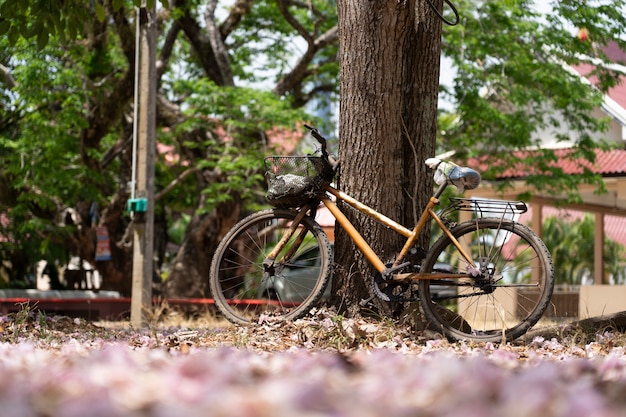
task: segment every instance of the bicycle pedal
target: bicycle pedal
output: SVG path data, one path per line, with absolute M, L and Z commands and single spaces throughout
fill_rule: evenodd
M 374 298 L 377 298 L 374 296 L 370 296 L 369 298 L 365 299 L 361 299 L 361 301 L 359 303 L 360 306 L 363 307 L 370 303 Z

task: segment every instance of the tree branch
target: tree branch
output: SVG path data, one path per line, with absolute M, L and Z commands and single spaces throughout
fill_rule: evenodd
M 319 93 L 324 92 L 331 92 L 335 91 L 336 87 L 334 84 L 327 83 L 325 84 L 321 84 L 316 86 L 308 92 L 304 94 L 300 92 L 297 96 L 293 107 L 299 107 L 303 106 Z
M 195 52 L 201 66 L 209 78 L 219 86 L 226 85 L 219 67 L 219 63 L 217 59 L 211 43 L 208 37 L 193 16 L 191 15 L 190 8 L 186 0 L 178 0 L 173 2 L 172 6 L 183 10 L 184 14 L 180 17 L 177 20 Z
M 222 40 L 225 40 L 228 36 L 238 25 L 242 19 L 246 14 L 250 12 L 253 0 L 237 0 L 233 6 L 231 7 L 229 15 L 219 27 L 219 31 L 221 35 Z
M 167 33 L 162 47 L 161 48 L 160 54 L 156 63 L 157 77 L 159 83 L 162 77 L 162 76 L 167 68 L 175 42 L 181 29 L 182 29 L 180 25 L 177 21 L 174 21 Z
M 338 39 L 338 34 L 337 25 L 327 31 L 314 41 L 308 44 L 308 48 L 304 54 L 299 60 L 291 71 L 280 79 L 273 90 L 274 93 L 280 96 L 294 89 L 297 85 L 301 84 L 308 74 L 307 68 L 313 60 L 317 52 L 321 49 L 337 41 Z
M 217 0 L 209 0 L 205 13 L 205 23 L 209 41 L 214 52 L 218 67 L 225 85 L 234 86 L 234 81 L 229 56 L 227 51 L 220 31 L 216 24 L 215 16 L 215 12 L 217 4 Z
M 3 65 L 1 63 L 0 66 L 0 74 L 1 74 L 4 81 L 8 88 L 8 89 L 12 89 L 16 87 L 18 85 L 17 84 L 9 69 Z
M 133 137 L 129 136 L 126 138 L 120 136 L 113 146 L 108 149 L 100 160 L 100 167 L 104 168 L 118 156 L 132 141 Z
M 198 168 L 192 167 L 187 169 L 181 173 L 164 188 L 162 190 L 155 194 L 154 200 L 157 201 L 178 185 L 182 181 L 188 176 L 198 171 Z
M 318 51 L 331 44 L 338 41 L 338 29 L 336 25 L 316 38 L 304 28 L 296 18 L 289 12 L 286 0 L 276 0 L 282 15 L 293 28 L 304 38 L 307 43 L 307 49 L 291 71 L 280 79 L 272 91 L 279 96 L 288 92 L 297 90 L 298 86 L 302 84 L 304 79 L 311 73 L 308 70 L 309 66 L 315 57 Z M 298 94 L 301 98 L 305 96 Z
M 313 36 L 299 23 L 299 21 L 289 12 L 288 7 L 284 0 L 277 0 L 277 4 L 280 11 L 283 16 L 287 21 L 306 41 L 309 45 L 309 49 L 314 40 Z

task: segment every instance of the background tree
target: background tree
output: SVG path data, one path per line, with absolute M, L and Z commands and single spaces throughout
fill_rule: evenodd
M 594 262 L 594 217 L 587 214 L 580 220 L 570 219 L 553 216 L 546 219 L 543 226 L 543 238 L 547 246 L 551 248 L 551 252 L 555 266 L 555 276 L 557 284 L 574 285 L 582 285 L 585 279 L 593 276 Z M 605 236 L 604 247 L 604 273 L 615 283 L 624 283 L 624 267 L 626 260 L 624 246 Z
M 604 186 L 601 178 L 588 172 L 579 176 L 564 175 L 561 169 L 551 166 L 556 159 L 553 149 L 542 149 L 521 159 L 520 154 L 511 151 L 540 146 L 536 132 L 542 129 L 559 132 L 562 140 L 575 140 L 575 150 L 566 158 L 594 160 L 594 149 L 605 144 L 595 143 L 591 136 L 607 129 L 607 120 L 594 117 L 592 111 L 600 106 L 603 93 L 620 81 L 621 74 L 608 66 L 597 66 L 595 74 L 601 82 L 594 88 L 580 81 L 578 76 L 565 67 L 593 58 L 611 62 L 601 48 L 611 42 L 617 42 L 622 50 L 626 50 L 625 33 L 626 23 L 625 2 L 621 0 L 608 3 L 599 1 L 569 0 L 546 3 L 524 0 L 510 2 L 457 0 L 456 4 L 461 12 L 460 24 L 445 31 L 442 49 L 456 71 L 452 85 L 442 89 L 442 98 L 452 103 L 457 122 L 455 127 L 448 126 L 440 144 L 444 150 L 455 150 L 459 159 L 469 156 L 486 157 L 488 169 L 482 176 L 488 179 L 517 164 L 532 166 L 525 180 L 536 189 L 565 194 L 573 199 L 577 199 L 577 184 L 593 183 L 602 191 Z M 586 28 L 588 37 L 583 39 L 576 36 L 579 28 Z
M 306 115 L 289 110 L 301 107 L 315 96 L 316 91 L 333 91 L 333 84 L 327 84 L 327 75 L 318 69 L 333 65 L 336 35 L 334 24 L 334 10 L 323 2 L 313 2 L 306 5 L 280 0 L 276 2 L 253 1 L 237 1 L 231 11 L 231 15 L 220 24 L 215 10 L 217 2 L 209 2 L 204 10 L 204 25 L 200 24 L 198 13 L 203 8 L 190 1 L 178 0 L 172 3 L 180 11 L 185 12 L 173 22 L 179 26 L 189 40 L 202 69 L 210 81 L 203 79 L 188 84 L 184 103 L 192 106 L 193 116 L 187 119 L 186 124 L 199 117 L 193 124 L 191 131 L 197 138 L 194 143 L 205 140 L 206 114 L 215 113 L 216 94 L 219 114 L 214 128 L 225 128 L 227 136 L 232 139 L 219 144 L 222 148 L 205 154 L 203 147 L 197 147 L 203 152 L 194 158 L 203 170 L 196 175 L 196 193 L 202 197 L 198 200 L 181 247 L 174 260 L 172 272 L 165 284 L 166 295 L 185 296 L 209 296 L 207 286 L 208 269 L 212 255 L 221 238 L 235 222 L 245 214 L 246 201 L 262 202 L 261 152 L 267 152 L 269 145 L 266 133 L 276 126 L 295 126 L 297 118 L 303 119 Z M 259 48 L 269 48 L 265 59 L 271 58 L 277 74 L 272 95 L 234 86 L 234 76 L 254 81 L 256 77 L 249 70 L 259 55 Z M 296 38 L 303 41 L 304 47 L 293 67 L 287 67 L 285 51 Z M 242 155 L 241 149 L 246 149 L 247 156 Z
M 131 167 L 132 100 L 134 65 L 134 3 L 116 0 L 92 3 L 74 15 L 73 3 L 51 2 L 52 16 L 44 13 L 31 24 L 28 16 L 41 11 L 38 4 L 6 0 L 1 3 L 0 30 L 9 35 L 2 38 L 4 78 L 3 99 L 2 120 L 16 120 L 14 129 L 3 123 L 0 150 L 5 157 L 1 175 L 5 196 L 0 207 L 10 218 L 2 234 L 10 239 L 2 243 L 2 258 L 16 263 L 19 254 L 27 254 L 18 277 L 23 278 L 28 267 L 43 256 L 64 263 L 71 254 L 93 262 L 104 276 L 103 289 L 130 290 L 130 253 L 127 240 L 132 223 L 125 211 Z M 267 133 L 280 125 L 292 129 L 306 114 L 296 110 L 315 96 L 316 91 L 334 91 L 328 81 L 336 54 L 334 10 L 325 1 L 293 5 L 285 1 L 236 1 L 226 10 L 216 1 L 203 2 L 179 0 L 160 10 L 160 30 L 158 66 L 159 103 L 158 108 L 159 142 L 169 150 L 157 166 L 157 249 L 159 267 L 164 257 L 167 223 L 182 223 L 186 228 L 166 289 L 171 296 L 205 296 L 206 273 L 212 250 L 226 230 L 248 209 L 264 201 L 260 157 L 271 149 Z M 95 224 L 106 226 L 112 239 L 112 261 L 95 262 Z M 254 75 L 259 60 L 271 63 L 276 69 L 270 78 L 263 79 Z M 292 69 L 290 64 L 297 51 L 290 46 L 304 35 L 302 54 Z M 239 86 L 256 82 L 272 83 L 274 92 Z M 29 29 L 39 27 L 47 36 L 41 38 Z M 70 18 L 56 22 L 66 11 Z
M 623 0 L 607 4 L 580 0 L 555 1 L 548 16 L 539 16 L 532 1 L 454 1 L 461 15 L 460 24 L 441 32 L 441 23 L 424 0 L 354 2 L 311 1 L 304 3 L 287 0 L 176 0 L 159 8 L 158 109 L 158 141 L 164 146 L 157 167 L 157 250 L 159 266 L 165 257 L 166 230 L 181 230 L 166 292 L 176 296 L 206 295 L 206 268 L 216 242 L 238 217 L 264 203 L 260 156 L 271 152 L 270 134 L 297 127 L 296 121 L 311 117 L 300 109 L 314 97 L 338 92 L 337 40 L 339 28 L 342 40 L 340 156 L 343 161 L 342 188 L 405 224 L 411 224 L 428 195 L 432 181 L 421 160 L 435 153 L 435 121 L 440 41 L 455 74 L 453 85 L 441 91 L 452 107 L 446 130 L 440 130 L 439 149 L 459 151 L 455 158 L 490 154 L 504 162 L 501 166 L 491 161 L 487 179 L 511 162 L 511 151 L 533 145 L 533 128 L 566 125 L 580 137 L 577 155 L 593 159 L 591 133 L 605 127 L 604 121 L 592 119 L 588 111 L 599 103 L 599 94 L 563 70 L 560 62 L 575 63 L 581 53 L 603 57 L 595 46 L 624 37 Z M 104 287 L 129 292 L 130 251 L 124 238 L 132 225 L 125 209 L 130 179 L 135 1 L 101 0 L 86 3 L 73 0 L 43 2 L 0 0 L 0 194 L 0 210 L 10 220 L 0 222 L 5 240 L 0 243 L 3 260 L 12 261 L 16 279 L 24 276 L 29 265 L 42 257 L 62 263 L 72 254 L 94 262 L 96 224 L 105 225 L 112 239 L 112 261 L 95 263 L 104 277 Z M 371 270 L 339 234 L 337 247 L 344 274 L 337 280 L 339 302 L 348 302 L 354 313 L 357 300 L 368 295 Z M 530 180 L 537 187 L 555 186 L 557 190 L 575 190 L 578 181 L 600 181 L 590 174 L 565 177 L 548 165 L 555 156 L 549 151 L 527 162 L 544 171 Z M 390 260 L 398 246 L 396 238 L 368 223 L 354 219 L 377 250 Z M 617 81 L 617 75 L 608 68 L 598 68 L 603 90 Z M 567 115 L 562 122 L 545 116 L 548 104 Z M 582 26 L 594 42 L 582 42 L 574 34 Z

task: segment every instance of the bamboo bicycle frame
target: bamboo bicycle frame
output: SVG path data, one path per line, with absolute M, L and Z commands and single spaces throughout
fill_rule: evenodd
M 362 203 L 345 193 L 327 185 L 323 190 L 335 196 L 339 200 L 343 201 L 362 213 L 406 237 L 407 239 L 391 268 L 395 267 L 401 264 L 425 225 L 430 218 L 434 219 L 437 224 L 450 239 L 470 267 L 476 268 L 475 264 L 471 258 L 433 209 L 439 204 L 439 197 L 448 184 L 443 184 L 430 199 L 415 227 L 411 230 Z M 335 202 L 325 195 L 321 200 L 359 249 L 378 272 L 383 273 L 387 268 L 383 262 L 352 224 L 341 211 Z M 459 278 L 467 275 L 457 274 L 445 274 L 418 273 L 409 275 L 408 279 L 439 279 L 443 277 Z
M 328 185 L 322 190 L 331 194 L 337 199 L 345 202 L 360 212 L 375 220 L 407 238 L 405 243 L 390 269 L 400 265 L 413 245 L 428 220 L 432 218 L 453 243 L 470 268 L 476 269 L 476 265 L 458 241 L 452 234 L 434 210 L 439 203 L 439 198 L 448 184 L 442 184 L 436 192 L 430 199 L 415 227 L 411 230 L 362 203 L 347 194 Z M 386 276 L 385 272 L 389 270 L 380 258 L 333 201 L 325 194 L 319 199 L 329 210 L 336 220 L 344 229 L 355 244 L 377 271 Z M 264 267 L 270 267 L 293 235 L 307 212 L 314 207 L 304 206 L 289 227 L 285 234 L 276 246 L 263 262 Z M 450 278 L 460 278 L 467 277 L 467 274 L 451 273 L 412 273 L 403 275 L 396 279 L 405 280 L 435 279 Z M 282 260 L 289 259 L 302 242 L 305 232 L 301 231 L 291 249 L 283 256 Z

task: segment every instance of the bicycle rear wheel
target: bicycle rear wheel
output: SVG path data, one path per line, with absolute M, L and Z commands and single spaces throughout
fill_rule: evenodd
M 258 212 L 246 217 L 231 229 L 220 243 L 212 260 L 209 277 L 210 289 L 216 305 L 220 312 L 230 321 L 238 324 L 255 323 L 264 315 L 289 319 L 295 319 L 302 316 L 322 298 L 330 280 L 333 253 L 328 238 L 319 224 L 310 217 L 304 218 L 271 267 L 264 267 L 263 261 L 284 235 L 287 227 L 291 224 L 298 213 L 292 210 L 272 209 Z M 301 244 L 295 244 L 296 236 L 301 232 L 306 233 Z M 297 250 L 286 261 L 283 256 L 297 246 Z
M 527 332 L 541 317 L 549 304 L 554 286 L 553 264 L 547 248 L 538 236 L 527 226 L 508 220 L 496 218 L 481 218 L 459 224 L 450 231 L 476 264 L 477 270 L 472 270 L 448 236 L 444 235 L 435 242 L 424 261 L 422 272 L 454 273 L 463 274 L 463 278 L 446 278 L 420 281 L 418 286 L 421 306 L 426 317 L 435 328 L 442 331 L 449 339 L 499 342 L 505 340 L 513 340 Z

